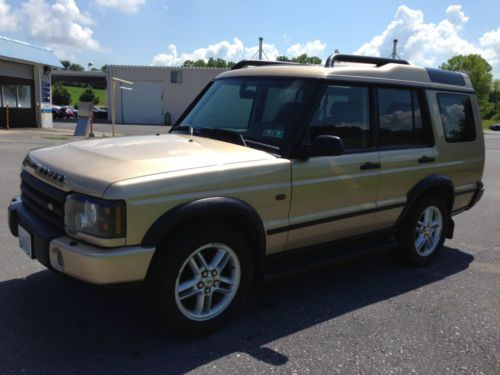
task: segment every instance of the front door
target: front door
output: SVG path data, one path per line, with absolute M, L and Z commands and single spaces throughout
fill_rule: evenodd
M 309 127 L 309 137 L 313 138 L 320 134 L 338 135 L 344 142 L 345 154 L 338 156 L 328 156 L 312 157 L 305 161 L 297 160 L 292 161 L 292 196 L 290 212 L 290 223 L 287 250 L 309 246 L 366 233 L 372 230 L 379 184 L 380 155 L 372 143 L 373 133 L 370 111 L 370 91 L 368 87 L 332 84 L 327 86 L 322 99 Z

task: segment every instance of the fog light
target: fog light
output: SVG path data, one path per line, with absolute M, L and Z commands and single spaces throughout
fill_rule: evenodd
M 55 251 L 56 255 L 56 260 L 59 266 L 62 267 L 64 266 L 64 263 L 63 256 L 60 250 L 56 249 Z

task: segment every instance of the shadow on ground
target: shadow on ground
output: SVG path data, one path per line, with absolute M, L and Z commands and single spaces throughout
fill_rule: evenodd
M 190 341 L 180 341 L 170 337 L 160 330 L 150 317 L 140 287 L 104 289 L 71 282 L 45 270 L 26 278 L 0 282 L 0 373 L 17 372 L 119 372 L 166 372 L 179 375 L 234 352 L 246 353 L 260 361 L 277 366 L 287 363 L 289 359 L 284 355 L 266 347 L 267 343 L 378 302 L 397 296 L 443 279 L 466 269 L 473 260 L 473 256 L 456 249 L 446 248 L 439 260 L 429 268 L 413 269 L 403 267 L 386 254 L 374 255 L 301 275 L 267 286 L 262 296 L 254 296 L 245 309 L 229 327 L 211 336 Z

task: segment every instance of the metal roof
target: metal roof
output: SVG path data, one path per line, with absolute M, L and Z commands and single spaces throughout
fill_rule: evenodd
M 0 58 L 5 58 L 35 64 L 46 65 L 57 68 L 61 68 L 63 67 L 57 58 L 51 50 L 8 38 L 0 36 Z

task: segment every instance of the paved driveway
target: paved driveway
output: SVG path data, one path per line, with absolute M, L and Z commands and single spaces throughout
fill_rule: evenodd
M 64 130 L 53 131 L 0 132 L 0 341 L 0 373 L 149 373 L 178 374 L 192 371 L 196 373 L 340 373 L 387 374 L 391 373 L 452 374 L 500 374 L 500 135 L 490 134 L 486 137 L 487 161 L 484 181 L 487 191 L 482 201 L 473 210 L 456 217 L 456 232 L 439 261 L 426 269 L 410 269 L 402 266 L 387 255 L 377 255 L 330 267 L 268 285 L 263 294 L 254 296 L 241 316 L 226 329 L 212 336 L 191 341 L 178 341 L 159 331 L 145 307 L 141 288 L 98 288 L 65 280 L 26 258 L 8 232 L 6 214 L 9 199 L 18 192 L 20 162 L 30 148 L 58 143 L 69 138 Z

